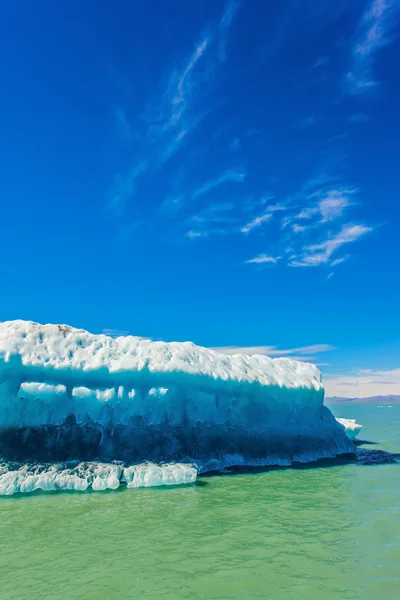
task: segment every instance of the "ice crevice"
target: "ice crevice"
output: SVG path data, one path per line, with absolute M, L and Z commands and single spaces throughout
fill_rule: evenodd
M 136 472 L 136 482 L 140 479 L 137 467 L 141 464 L 196 464 L 200 472 L 238 465 L 286 465 L 356 452 L 347 434 L 352 435 L 356 429 L 336 420 L 324 403 L 324 390 L 319 371 L 315 366 L 285 358 L 239 355 L 227 356 L 188 342 L 155 342 L 132 336 L 112 338 L 63 325 L 42 325 L 28 321 L 0 322 L 0 458 L 7 462 L 61 464 L 73 460 L 83 463 L 122 461 Z M 48 475 L 56 487 L 63 477 L 57 474 Z M 104 484 L 95 477 L 89 484 L 93 489 Z M 164 468 L 157 476 L 168 477 Z

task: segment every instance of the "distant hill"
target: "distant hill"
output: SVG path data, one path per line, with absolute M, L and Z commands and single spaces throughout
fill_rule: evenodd
M 378 404 L 387 405 L 396 404 L 400 404 L 400 395 L 389 395 L 387 396 L 375 396 L 364 398 L 356 398 L 336 397 L 338 396 L 330 397 L 325 397 L 325 404 Z

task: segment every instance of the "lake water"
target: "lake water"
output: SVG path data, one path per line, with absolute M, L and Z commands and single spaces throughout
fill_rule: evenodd
M 400 596 L 400 463 L 367 465 L 353 463 L 302 469 L 286 469 L 259 473 L 201 477 L 196 485 L 172 488 L 122 489 L 116 492 L 36 493 L 30 495 L 0 498 L 0 600 L 45 600 L 184 599 L 246 600 L 254 598 L 288 600 L 394 600 Z M 356 418 L 364 426 L 360 437 L 379 443 L 365 446 L 367 463 L 369 453 L 379 449 L 400 453 L 400 407 L 331 406 L 336 416 Z

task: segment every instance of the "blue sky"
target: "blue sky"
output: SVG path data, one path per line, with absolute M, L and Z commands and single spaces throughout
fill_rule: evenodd
M 399 245 L 400 68 L 399 0 L 282 2 L 273 0 L 188 2 L 181 0 L 32 2 L 15 0 L 1 3 L 0 43 L 2 56 L 1 133 L 2 195 L 0 224 L 1 272 L 0 319 L 30 319 L 42 322 L 63 322 L 93 331 L 127 332 L 167 340 L 192 340 L 202 345 L 309 358 L 320 365 L 329 393 L 348 396 L 400 392 Z

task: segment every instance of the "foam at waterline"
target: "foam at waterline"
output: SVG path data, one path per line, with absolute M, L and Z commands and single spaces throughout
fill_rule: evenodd
M 26 465 L 0 464 L 0 495 L 11 495 L 19 493 L 30 493 L 38 490 L 47 491 L 85 491 L 90 489 L 94 491 L 115 490 L 126 483 L 128 488 L 182 485 L 195 483 L 197 476 L 197 469 L 194 465 L 184 464 L 164 464 L 160 465 L 148 463 L 126 467 L 119 464 L 88 462 L 88 463 L 40 465 Z

